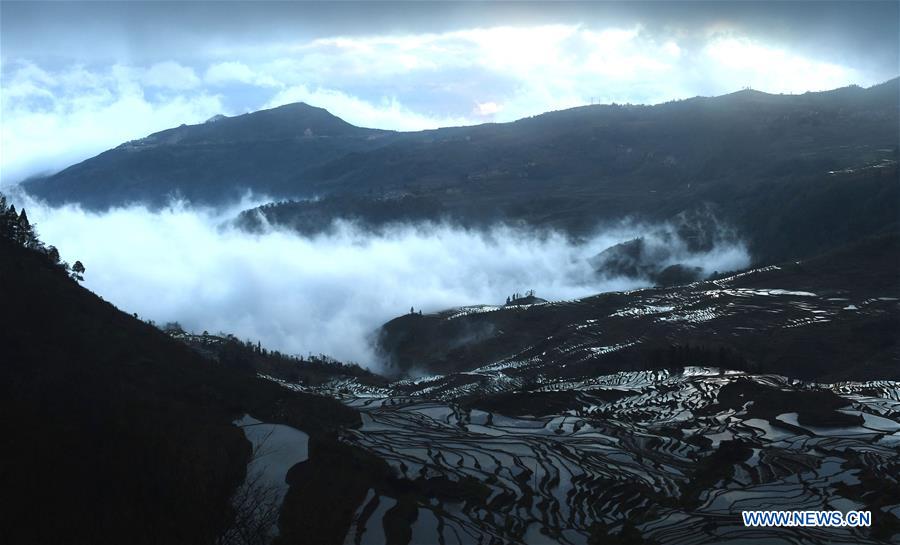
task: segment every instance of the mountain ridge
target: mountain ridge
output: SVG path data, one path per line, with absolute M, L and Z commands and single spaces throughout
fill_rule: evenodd
M 889 100 L 898 87 L 898 79 L 857 91 L 838 90 L 800 95 L 765 95 L 772 111 L 750 113 L 728 107 L 741 92 L 715 97 L 699 97 L 649 106 L 594 105 L 549 112 L 507 123 L 494 123 L 411 132 L 386 131 L 356 127 L 320 108 L 300 102 L 205 123 L 167 129 L 121 145 L 47 177 L 25 181 L 25 190 L 52 203 L 77 202 L 94 209 L 134 202 L 162 205 L 174 193 L 200 204 L 222 202 L 247 189 L 279 198 L 404 189 L 454 187 L 495 181 L 576 179 L 579 187 L 604 176 L 636 178 L 647 184 L 648 177 L 690 177 L 705 175 L 693 163 L 710 162 L 711 157 L 696 151 L 687 156 L 681 143 L 724 150 L 733 145 L 799 147 L 804 154 L 818 149 L 795 139 L 809 137 L 840 145 L 856 140 L 891 143 L 895 127 L 887 128 L 896 117 L 896 100 Z M 851 115 L 866 123 L 870 137 L 851 136 L 845 125 Z M 846 153 L 837 153 L 831 162 L 846 168 Z M 721 176 L 721 165 L 706 174 Z M 737 126 L 748 135 L 732 134 Z M 808 130 L 814 124 L 819 130 L 816 136 Z M 694 132 L 703 138 L 685 138 Z M 828 107 L 824 115 L 814 109 Z

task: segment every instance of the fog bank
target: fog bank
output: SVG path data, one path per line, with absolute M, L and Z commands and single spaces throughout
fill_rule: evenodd
M 243 339 L 259 340 L 269 348 L 297 354 L 322 353 L 376 368 L 378 363 L 368 345 L 371 333 L 382 323 L 413 308 L 427 313 L 455 306 L 478 304 L 502 304 L 509 294 L 534 289 L 538 296 L 552 300 L 577 298 L 601 292 L 647 286 L 647 279 L 597 276 L 588 259 L 611 246 L 667 227 L 621 224 L 603 229 L 587 240 L 576 244 L 560 233 L 540 233 L 500 226 L 482 232 L 435 224 L 397 227 L 375 236 L 347 222 L 337 224 L 327 233 L 307 238 L 275 227 L 253 235 L 228 225 L 238 211 L 259 203 L 248 200 L 229 209 L 196 209 L 177 203 L 158 212 L 137 206 L 93 214 L 73 205 L 53 208 L 20 199 L 44 242 L 58 247 L 64 261 L 81 260 L 87 268 L 84 285 L 123 310 L 157 322 L 178 321 L 189 331 L 230 332 Z M 670 259 L 701 267 L 707 273 L 741 268 L 750 264 L 746 249 L 741 243 L 721 244 L 706 252 L 690 253 L 684 245 L 675 245 Z

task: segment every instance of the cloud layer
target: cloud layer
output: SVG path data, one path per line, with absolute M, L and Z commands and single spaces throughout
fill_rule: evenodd
M 58 245 L 64 260 L 82 260 L 87 268 L 84 285 L 124 310 L 161 323 L 178 320 L 188 329 L 229 332 L 290 353 L 320 352 L 371 366 L 378 365 L 368 346 L 369 335 L 382 323 L 415 307 L 427 313 L 461 305 L 503 303 L 507 295 L 532 289 L 546 299 L 571 299 L 604 291 L 628 289 L 647 284 L 645 280 L 632 278 L 598 278 L 587 259 L 612 245 L 657 230 L 659 226 L 619 225 L 604 229 L 586 242 L 576 244 L 559 234 L 532 232 L 499 227 L 486 231 L 471 231 L 443 225 L 404 226 L 380 235 L 370 235 L 350 225 L 339 225 L 328 234 L 305 238 L 279 229 L 253 235 L 227 226 L 227 219 L 251 201 L 229 210 L 196 210 L 177 205 L 155 213 L 136 206 L 94 215 L 73 206 L 50 208 L 22 201 L 45 243 Z M 709 252 L 693 254 L 682 248 L 676 259 L 711 271 L 737 269 L 749 263 L 745 247 L 718 245 Z

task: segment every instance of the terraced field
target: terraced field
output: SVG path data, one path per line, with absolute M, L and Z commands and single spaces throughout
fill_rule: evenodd
M 422 372 L 449 377 L 438 380 L 419 379 L 396 385 L 411 395 L 429 387 L 429 395 L 451 400 L 469 392 L 503 391 L 511 378 L 525 384 L 543 379 L 582 378 L 621 371 L 705 365 L 828 381 L 884 379 L 900 380 L 900 356 L 896 333 L 900 326 L 900 261 L 900 244 L 897 237 L 873 240 L 864 246 L 810 261 L 769 266 L 722 278 L 668 288 L 654 288 L 602 294 L 582 299 L 518 306 L 454 309 L 433 314 L 401 316 L 383 326 L 378 346 L 387 361 L 402 373 Z
M 349 376 L 313 386 L 283 383 L 287 387 L 329 395 L 360 411 L 363 426 L 342 431 L 340 440 L 386 462 L 394 476 L 372 484 L 354 511 L 345 542 L 358 545 L 384 542 L 417 543 L 661 543 L 896 543 L 900 541 L 900 360 L 896 333 L 900 324 L 900 291 L 894 269 L 896 238 L 808 262 L 772 266 L 690 285 L 604 294 L 580 300 L 497 307 L 483 306 L 401 317 L 385 325 L 381 346 L 404 367 L 426 373 L 376 385 Z M 870 528 L 744 528 L 740 512 L 752 510 L 871 510 L 873 523 Z
M 726 543 L 760 539 L 810 543 L 885 543 L 900 527 L 900 382 L 882 382 L 815 385 L 772 375 L 750 375 L 707 368 L 687 368 L 682 371 L 627 372 L 593 378 L 578 385 L 550 382 L 531 392 L 513 392 L 500 399 L 455 403 L 411 397 L 347 397 L 346 402 L 362 411 L 364 426 L 348 432 L 345 440 L 379 455 L 407 480 L 470 477 L 485 484 L 487 492 L 479 501 L 420 503 L 410 524 L 412 543 L 587 543 L 618 532 L 628 520 L 644 539 L 661 543 Z M 747 529 L 741 525 L 740 510 L 870 509 L 881 532 L 874 535 L 867 529 Z M 372 492 L 359 507 L 347 543 L 375 543 L 383 540 L 382 518 L 398 500 Z

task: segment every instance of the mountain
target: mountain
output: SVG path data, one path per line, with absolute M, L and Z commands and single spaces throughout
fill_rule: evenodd
M 603 294 L 573 301 L 545 302 L 523 306 L 490 306 L 464 307 L 426 315 L 409 314 L 385 323 L 379 334 L 378 349 L 398 371 L 448 375 L 447 383 L 429 382 L 432 396 L 447 388 L 454 390 L 482 384 L 485 370 L 503 370 L 509 376 L 525 380 L 539 376 L 560 379 L 595 374 L 700 365 L 776 374 L 817 381 L 888 379 L 900 380 L 900 349 L 896 334 L 900 327 L 900 234 L 872 238 L 813 259 L 770 266 L 731 276 L 679 286 Z
M 304 171 L 358 151 L 373 148 L 380 137 L 390 132 L 355 127 L 319 108 L 298 103 L 233 117 L 216 117 L 203 124 L 179 127 L 152 134 L 144 138 L 126 143 L 46 178 L 25 183 L 28 191 L 53 203 L 78 202 L 87 207 L 103 207 L 138 202 L 163 205 L 171 196 L 179 196 L 197 203 L 223 202 L 237 198 L 247 190 L 265 194 L 282 195 Z
M 323 110 L 300 103 L 161 132 L 122 145 L 55 174 L 26 184 L 28 191 L 54 202 L 74 201 L 93 206 L 107 206 L 148 199 L 157 203 L 175 191 L 200 203 L 218 202 L 243 189 L 280 197 L 459 187 L 468 190 L 491 187 L 508 192 L 538 193 L 559 198 L 598 193 L 618 203 L 637 190 L 647 201 L 647 191 L 696 193 L 706 186 L 758 177 L 777 178 L 798 171 L 822 173 L 892 157 L 897 147 L 898 83 L 896 79 L 868 89 L 855 87 L 801 95 L 772 95 L 749 90 L 713 98 L 696 98 L 652 106 L 598 105 L 548 113 L 514 122 L 403 133 L 356 128 Z
M 586 106 L 507 123 L 393 135 L 383 147 L 332 162 L 318 177 L 328 180 L 316 188 L 324 198 L 274 203 L 251 210 L 241 216 L 238 223 L 252 229 L 262 225 L 261 219 L 309 234 L 328 229 L 334 219 L 350 220 L 375 231 L 399 222 L 442 221 L 478 228 L 500 222 L 560 230 L 576 237 L 588 235 L 600 226 L 630 217 L 651 222 L 679 222 L 679 216 L 704 214 L 734 229 L 749 245 L 755 265 L 809 257 L 869 235 L 900 229 L 900 186 L 897 167 L 899 134 L 900 88 L 896 79 L 868 89 L 853 87 L 794 96 L 745 91 L 714 98 L 698 98 L 652 106 Z
M 44 252 L 28 249 L 0 235 L 0 407 L 3 413 L 0 484 L 5 504 L 0 516 L 0 543 L 160 543 L 183 544 L 223 543 L 222 536 L 242 520 L 230 500 L 244 479 L 251 454 L 250 444 L 233 421 L 247 413 L 266 421 L 285 424 L 305 431 L 316 448 L 335 448 L 337 429 L 362 424 L 356 411 L 328 398 L 283 389 L 274 382 L 257 378 L 251 362 L 237 354 L 216 360 L 208 358 L 150 325 L 124 313 L 83 288 Z M 313 542 L 327 541 L 313 528 L 307 539 Z M 338 483 L 334 493 L 346 491 Z M 327 468 L 330 460 L 319 461 Z
M 167 130 L 117 147 L 46 178 L 25 182 L 26 191 L 54 203 L 77 202 L 94 209 L 141 201 L 158 206 L 175 194 L 196 203 L 222 203 L 251 190 L 280 201 L 242 215 L 238 223 L 248 228 L 260 227 L 258 211 L 271 223 L 291 226 L 302 232 L 319 232 L 341 217 L 375 230 L 397 222 L 441 220 L 477 227 L 502 222 L 562 230 L 578 237 L 589 233 L 601 224 L 629 217 L 650 221 L 669 221 L 681 214 L 705 211 L 735 228 L 748 242 L 757 264 L 810 256 L 898 225 L 900 194 L 897 166 L 900 136 L 899 79 L 866 89 L 853 87 L 800 95 L 774 95 L 748 90 L 712 98 L 699 97 L 652 106 L 597 105 L 552 112 L 513 122 L 406 133 L 357 128 L 320 109 L 298 104 Z

